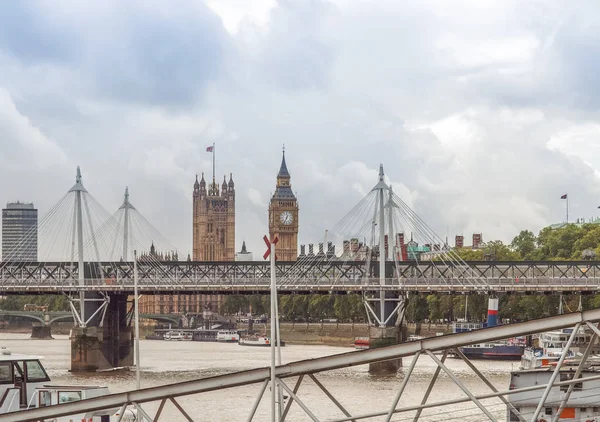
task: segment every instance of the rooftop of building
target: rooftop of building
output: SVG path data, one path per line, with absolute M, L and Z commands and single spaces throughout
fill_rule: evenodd
M 597 218 L 591 218 L 586 221 L 584 218 L 578 218 L 575 222 L 571 222 L 567 223 L 568 222 L 555 223 L 548 226 L 551 229 L 559 229 L 564 228 L 568 225 L 574 225 L 580 227 L 586 224 L 599 225 L 600 225 L 600 217 L 595 217 Z
M 14 202 L 8 202 L 6 206 L 6 209 L 35 209 L 33 203 L 27 203 L 23 202 L 18 201 Z

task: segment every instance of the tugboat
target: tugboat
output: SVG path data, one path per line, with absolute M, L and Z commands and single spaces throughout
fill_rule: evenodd
M 2 348 L 0 356 L 0 395 L 2 399 L 0 403 L 0 415 L 18 411 L 57 405 L 109 395 L 110 393 L 107 387 L 95 386 L 81 386 L 51 385 L 49 376 L 40 361 L 41 357 L 22 354 L 12 354 L 7 348 Z M 122 417 L 118 413 L 120 408 L 113 408 L 83 413 L 52 419 L 56 422 L 82 421 L 118 421 L 127 422 L 138 421 L 136 411 L 132 409 L 126 409 Z

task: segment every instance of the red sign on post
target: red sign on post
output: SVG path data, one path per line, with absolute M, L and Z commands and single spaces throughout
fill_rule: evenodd
M 267 246 L 267 249 L 263 256 L 263 257 L 265 260 L 270 256 L 271 250 L 271 243 L 269 240 L 269 238 L 265 235 L 263 238 L 264 241 Z M 278 237 L 275 237 L 273 241 L 272 242 L 275 246 L 276 245 L 278 241 Z M 277 255 L 275 255 L 275 260 L 277 260 Z

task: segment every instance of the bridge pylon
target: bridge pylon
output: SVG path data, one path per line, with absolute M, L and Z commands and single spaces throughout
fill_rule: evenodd
M 103 274 L 100 264 L 101 260 L 95 231 L 90 213 L 88 193 L 82 184 L 81 168 L 77 167 L 76 184 L 68 191 L 75 196 L 73 215 L 73 230 L 71 258 L 72 266 L 76 252 L 79 291 L 78 298 L 70 298 L 69 302 L 75 323 L 70 335 L 71 343 L 71 372 L 90 371 L 133 365 L 133 345 L 131 328 L 127 323 L 127 294 L 111 294 L 100 292 L 85 292 L 86 280 L 103 280 Z M 95 262 L 84 262 L 84 246 L 91 243 L 95 257 Z M 84 239 L 84 228 L 88 229 L 88 239 Z M 128 203 L 128 195 L 126 191 L 125 202 Z
M 367 270 L 379 279 L 380 290 L 363 296 L 364 303 L 369 321 L 369 338 L 370 348 L 382 347 L 403 342 L 403 323 L 404 311 L 408 301 L 407 296 L 400 292 L 385 290 L 387 281 L 393 279 L 394 273 L 394 268 L 393 264 L 397 256 L 395 247 L 390 247 L 388 253 L 386 242 L 386 210 L 387 212 L 388 245 L 392 245 L 394 237 L 394 225 L 393 212 L 398 206 L 394 200 L 392 187 L 387 185 L 384 180 L 385 176 L 382 163 L 379 172 L 379 181 L 372 191 L 377 192 L 377 201 L 372 222 L 372 236 L 373 244 L 371 250 L 375 250 L 375 230 L 378 225 L 378 266 L 371 265 L 371 260 L 367 259 Z M 370 364 L 369 369 L 370 373 L 383 374 L 395 373 L 402 365 L 402 358 L 395 360 Z

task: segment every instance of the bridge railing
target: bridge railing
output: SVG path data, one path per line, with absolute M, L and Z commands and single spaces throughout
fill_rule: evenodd
M 188 421 L 204 420 L 207 413 L 187 413 L 186 408 L 204 408 L 230 414 L 234 408 L 238 419 L 251 420 L 268 420 L 269 410 L 273 411 L 269 399 L 275 402 L 276 386 L 281 387 L 286 397 L 282 403 L 283 420 L 288 413 L 293 420 L 306 419 L 319 420 L 312 412 L 317 410 L 330 421 L 341 422 L 379 418 L 412 419 L 415 411 L 417 420 L 424 409 L 434 409 L 427 417 L 437 414 L 447 415 L 454 410 L 440 412 L 437 408 L 461 404 L 461 412 L 467 410 L 480 420 L 497 420 L 509 410 L 523 420 L 539 420 L 528 408 L 515 407 L 526 393 L 540 389 L 538 410 L 546 405 L 564 406 L 569 399 L 561 397 L 553 403 L 550 396 L 541 392 L 582 382 L 576 375 L 570 380 L 557 380 L 566 352 L 556 367 L 548 372 L 546 377 L 533 386 L 508 386 L 499 390 L 492 385 L 474 363 L 465 357 L 459 348 L 472 344 L 494 342 L 498 340 L 565 328 L 573 328 L 567 351 L 581 326 L 586 326 L 594 332 L 592 344 L 598 332 L 597 324 L 600 319 L 600 308 L 588 311 L 571 313 L 523 322 L 503 325 L 467 332 L 427 338 L 395 345 L 286 363 L 276 367 L 272 374 L 270 367 L 261 367 L 244 371 L 124 392 L 95 398 L 0 415 L 0 422 L 13 422 L 47 420 L 106 409 L 120 408 L 119 414 L 123 414 L 127 406 L 132 406 L 147 420 L 173 420 L 181 415 Z M 346 384 L 332 383 L 331 372 L 363 365 L 392 361 L 405 358 L 411 363 L 405 369 L 402 383 L 389 376 L 393 394 L 388 402 L 386 396 L 368 395 L 366 400 L 353 400 L 345 395 Z M 407 387 L 422 389 L 422 380 L 411 379 L 417 363 L 423 357 L 434 363 L 435 374 L 430 381 L 427 392 L 422 396 L 402 397 Z M 480 392 L 471 391 L 458 372 L 444 363 L 450 352 L 460 358 L 476 377 L 491 389 Z M 462 394 L 436 398 L 429 395 L 442 371 Z M 571 369 L 577 373 L 585 367 L 588 354 L 587 350 L 579 363 Z M 228 389 L 229 400 L 214 400 L 219 391 Z M 172 413 L 174 407 L 177 411 L 176 415 L 161 413 L 168 401 Z M 588 382 L 600 381 L 600 376 L 589 374 L 583 378 Z M 497 399 L 493 404 L 481 404 L 486 399 Z
M 378 278 L 364 277 L 353 279 L 335 281 L 325 278 L 307 278 L 295 280 L 278 279 L 278 290 L 284 292 L 319 292 L 352 291 L 357 292 L 380 291 L 434 292 L 439 291 L 460 293 L 465 292 L 542 291 L 594 291 L 600 289 L 600 278 L 584 277 L 502 277 L 481 279 L 471 278 L 415 277 L 385 279 L 385 284 L 382 288 Z M 209 278 L 174 282 L 170 279 L 141 278 L 138 283 L 142 291 L 150 290 L 164 293 L 184 291 L 201 293 L 206 292 L 265 292 L 270 289 L 270 277 L 244 278 Z M 0 291 L 11 292 L 53 292 L 86 290 L 109 291 L 132 291 L 134 282 L 130 279 L 117 280 L 113 279 L 85 279 L 83 288 L 79 286 L 79 281 L 72 279 L 54 280 L 56 279 L 30 278 L 20 280 L 11 278 L 0 278 Z

